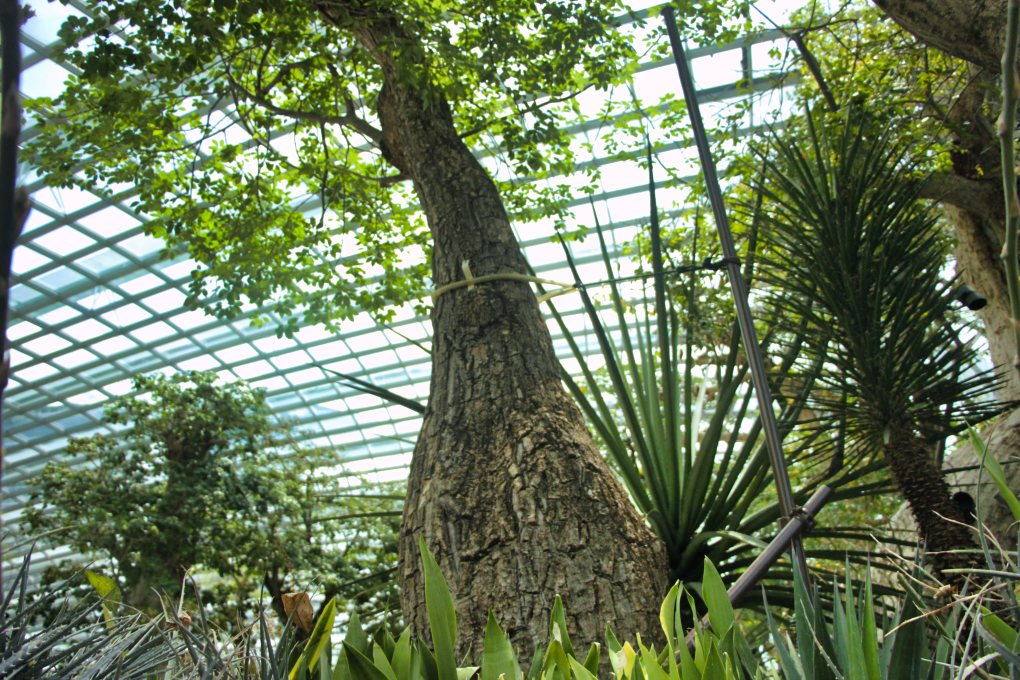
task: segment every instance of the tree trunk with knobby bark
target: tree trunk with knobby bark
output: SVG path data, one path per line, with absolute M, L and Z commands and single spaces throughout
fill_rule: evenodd
M 584 644 L 601 639 L 608 624 L 621 636 L 656 639 L 658 607 L 664 594 L 666 561 L 662 543 L 644 523 L 597 449 L 579 411 L 562 386 L 549 332 L 529 284 L 505 279 L 452 290 L 438 296 L 433 309 L 432 374 L 428 407 L 412 462 L 401 535 L 400 599 L 408 623 L 423 637 L 428 631 L 419 547 L 421 537 L 438 560 L 456 600 L 461 653 L 479 658 L 488 610 L 493 610 L 519 651 L 529 656 L 548 637 L 548 616 L 555 594 L 563 597 L 571 635 Z M 431 229 L 433 278 L 438 288 L 465 278 L 464 262 L 474 276 L 527 271 L 496 186 L 457 134 L 448 106 L 422 73 L 410 78 L 397 66 L 394 45 L 406 56 L 416 45 L 397 18 L 377 15 L 350 28 L 381 68 L 384 81 L 378 104 L 385 156 L 413 182 Z M 338 4 L 319 5 L 328 19 Z
M 949 570 L 981 567 L 982 561 L 977 553 L 973 531 L 961 507 L 952 499 L 948 484 L 936 463 L 932 445 L 915 432 L 911 423 L 891 425 L 889 441 L 884 447 L 885 457 L 897 486 L 910 508 L 923 542 L 926 556 L 942 580 L 961 589 L 968 581 L 965 573 L 953 573 Z

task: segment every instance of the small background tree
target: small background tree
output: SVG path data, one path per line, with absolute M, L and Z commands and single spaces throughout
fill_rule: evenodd
M 358 601 L 369 615 L 388 608 L 395 596 L 388 574 L 396 562 L 397 509 L 390 494 L 339 497 L 335 482 L 322 481 L 320 452 L 296 449 L 288 435 L 288 428 L 274 421 L 264 393 L 240 383 L 222 384 L 213 373 L 194 372 L 166 377 L 156 374 L 134 378 L 135 392 L 112 401 L 105 412 L 108 423 L 126 426 L 121 432 L 69 439 L 65 460 L 49 464 L 33 483 L 34 492 L 26 520 L 29 531 L 93 557 L 120 580 L 125 602 L 141 609 L 157 608 L 159 594 L 175 595 L 190 572 L 207 572 L 214 576 L 203 589 L 203 598 L 212 601 L 221 615 L 242 616 L 255 604 L 261 585 L 266 589 L 278 614 L 283 615 L 282 594 L 292 588 L 320 590 Z M 83 457 L 84 465 L 69 464 Z

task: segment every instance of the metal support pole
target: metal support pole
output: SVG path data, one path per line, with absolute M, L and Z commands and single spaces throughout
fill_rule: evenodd
M 679 37 L 673 7 L 667 6 L 663 12 L 689 115 L 717 227 L 737 315 L 738 323 L 750 368 L 773 473 L 784 525 L 797 511 L 781 446 L 781 441 L 772 405 L 772 399 L 748 302 L 747 288 L 741 274 L 740 267 L 722 196 L 719 182 L 702 119 L 688 62 Z M 795 534 L 790 543 L 793 561 L 805 583 L 810 588 L 810 581 L 800 536 Z
M 810 527 L 814 518 L 834 491 L 829 486 L 821 486 L 811 497 L 799 512 L 789 521 L 782 528 L 765 549 L 741 575 L 727 591 L 730 602 L 735 603 L 744 597 L 761 579 L 793 540 L 798 540 L 802 532 Z M 693 654 L 695 632 L 693 628 L 686 637 L 686 643 Z M 708 614 L 701 621 L 702 626 L 708 626 Z

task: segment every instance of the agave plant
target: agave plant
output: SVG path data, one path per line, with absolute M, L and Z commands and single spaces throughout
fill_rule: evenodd
M 995 415 L 1001 407 L 990 399 L 997 382 L 993 372 L 980 369 L 978 351 L 953 328 L 953 280 L 943 276 L 948 252 L 935 214 L 919 201 L 919 185 L 907 148 L 897 144 L 891 127 L 878 128 L 859 106 L 837 118 L 819 122 L 808 114 L 800 131 L 776 135 L 767 154 L 768 168 L 759 190 L 766 200 L 768 249 L 762 276 L 772 287 L 772 302 L 786 328 L 808 328 L 802 348 L 807 361 L 825 361 L 826 370 L 811 398 L 814 407 L 847 424 L 848 451 L 865 459 L 884 460 L 913 514 L 935 571 L 958 585 L 963 577 L 951 570 L 974 565 L 976 545 L 960 508 L 953 500 L 936 460 L 936 443 L 964 426 Z
M 117 615 L 107 598 L 95 598 L 73 605 L 63 602 L 51 619 L 40 625 L 35 618 L 63 599 L 68 584 L 57 584 L 42 592 L 32 592 L 28 580 L 31 552 L 24 559 L 0 605 L 0 677 L 16 680 L 56 680 L 76 678 L 119 678 L 124 680 L 160 677 L 174 663 L 184 647 L 180 640 L 167 635 L 160 621 L 147 620 L 138 615 Z

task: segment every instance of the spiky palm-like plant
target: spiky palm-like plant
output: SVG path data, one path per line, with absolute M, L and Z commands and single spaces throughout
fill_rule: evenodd
M 978 350 L 962 340 L 952 325 L 952 282 L 943 276 L 948 247 L 932 210 L 919 201 L 919 185 L 908 150 L 897 144 L 891 127 L 878 128 L 861 108 L 853 108 L 839 117 L 823 121 L 807 116 L 804 125 L 774 137 L 769 154 L 769 168 L 760 187 L 768 205 L 770 254 L 763 272 L 774 293 L 772 300 L 790 324 L 806 323 L 813 331 L 805 349 L 829 365 L 825 388 L 815 394 L 820 406 L 846 421 L 850 449 L 864 456 L 883 455 L 896 484 L 910 507 L 933 567 L 950 582 L 961 582 L 960 574 L 946 574 L 946 570 L 971 565 L 974 540 L 959 507 L 954 503 L 935 457 L 935 442 L 965 425 L 990 417 L 1000 407 L 990 399 L 996 384 L 996 374 L 978 367 Z

